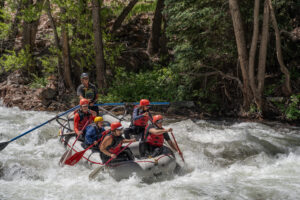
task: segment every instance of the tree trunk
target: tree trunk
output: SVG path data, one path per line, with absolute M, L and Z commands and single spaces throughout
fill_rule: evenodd
M 20 18 L 22 6 L 23 4 L 21 0 L 18 4 L 14 20 L 13 20 L 9 33 L 8 38 L 5 42 L 4 41 L 5 45 L 4 49 L 11 50 L 14 48 L 15 44 L 15 40 L 18 33 L 18 26 L 20 23 Z
M 128 5 L 124 8 L 122 12 L 118 17 L 114 23 L 112 29 L 112 33 L 114 32 L 121 27 L 121 25 L 129 13 L 138 1 L 139 0 L 131 0 Z
M 259 10 L 260 0 L 255 0 L 254 8 L 254 12 L 253 14 L 254 18 L 253 25 L 253 32 L 251 46 L 249 54 L 249 80 L 253 95 L 255 99 L 257 98 L 257 94 L 255 78 L 255 60 L 256 54 L 257 44 L 259 33 Z
M 71 62 L 69 45 L 69 41 L 68 30 L 67 26 L 66 19 L 64 19 L 61 28 L 62 46 L 62 58 L 64 66 L 64 78 L 66 85 L 67 88 L 73 90 L 74 90 L 74 86 L 72 82 L 71 75 Z M 66 12 L 65 8 L 60 8 L 63 18 L 65 18 L 65 16 L 64 16 Z
M 280 65 L 280 68 L 282 72 L 285 76 L 285 81 L 284 88 L 283 92 L 288 96 L 293 93 L 292 92 L 292 91 L 290 83 L 290 76 L 289 71 L 285 65 L 283 60 L 281 48 L 280 33 L 278 27 L 277 22 L 272 4 L 271 0 L 268 0 L 268 2 L 270 10 L 271 20 L 273 28 L 275 32 L 276 40 L 276 46 L 277 58 Z
M 46 0 L 46 9 L 47 15 L 49 19 L 52 30 L 53 28 L 54 39 L 54 43 L 57 50 L 57 56 L 58 64 L 57 68 L 58 76 L 58 91 L 59 95 L 62 95 L 65 89 L 64 79 L 62 65 L 62 58 L 60 54 L 61 50 L 61 45 L 60 47 L 59 39 L 56 27 L 55 22 L 51 13 L 51 9 L 50 2 L 49 0 Z
M 94 41 L 95 55 L 96 65 L 97 81 L 98 87 L 102 93 L 104 92 L 105 84 L 105 64 L 103 48 L 102 34 L 101 30 L 100 21 L 100 5 L 99 0 L 92 0 L 93 7 L 92 12 L 93 23 Z
M 249 109 L 251 100 L 251 91 L 249 87 L 248 72 L 248 59 L 246 46 L 244 29 L 243 28 L 241 14 L 239 8 L 239 6 L 237 0 L 229 0 L 229 5 L 233 23 L 235 36 L 238 50 L 238 55 L 241 69 L 242 73 L 243 83 L 243 97 L 244 103 L 243 107 L 247 110 Z
M 264 88 L 265 74 L 266 62 L 267 54 L 267 50 L 269 34 L 269 18 L 270 14 L 268 5 L 267 0 L 266 0 L 264 4 L 264 14 L 263 19 L 262 34 L 260 46 L 259 55 L 258 71 L 257 76 L 257 80 L 258 84 L 257 89 L 258 94 L 256 102 L 257 105 L 259 110 L 262 110 L 263 106 L 263 94 Z
M 23 24 L 22 43 L 22 48 L 27 50 L 31 57 L 32 57 L 27 64 L 27 69 L 29 73 L 36 73 L 36 66 L 33 59 L 32 54 L 35 46 L 35 42 L 37 30 L 39 23 L 40 15 L 42 6 L 40 6 L 43 4 L 44 0 L 37 0 L 34 6 L 36 6 L 41 9 L 39 9 L 37 10 L 38 14 L 37 18 L 34 20 L 28 21 L 24 20 Z M 33 6 L 33 0 L 27 0 L 25 4 L 25 9 L 29 9 L 32 4 Z M 37 5 L 40 4 L 42 4 L 41 5 Z
M 161 33 L 162 17 L 162 13 L 164 6 L 164 0 L 158 0 L 153 20 L 152 27 L 149 40 L 148 42 L 148 46 L 147 50 L 150 55 L 153 55 L 159 51 L 159 46 L 160 48 L 159 41 Z

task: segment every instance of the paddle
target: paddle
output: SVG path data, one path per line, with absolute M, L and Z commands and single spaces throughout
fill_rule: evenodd
M 1 151 L 11 142 L 18 139 L 19 138 L 39 128 L 45 125 L 54 120 L 58 117 L 60 117 L 78 108 L 79 106 L 80 105 L 76 106 L 58 115 L 56 115 L 56 116 L 41 124 L 27 131 L 12 139 L 6 142 L 1 142 L 0 145 L 0 151 Z
M 81 134 L 79 134 L 76 138 L 71 147 L 71 148 L 66 151 L 62 156 L 59 162 L 59 164 L 62 168 L 63 167 L 66 160 L 71 157 L 72 153 L 73 146 L 74 146 Z M 84 130 L 89 123 L 89 119 L 85 124 L 83 128 L 82 129 L 83 132 Z
M 89 177 L 90 180 L 95 178 L 95 177 L 99 172 L 100 170 L 104 168 L 104 166 L 106 166 L 115 158 L 110 158 L 107 162 L 93 170 L 90 174 Z M 132 143 L 134 142 L 130 142 L 130 143 L 120 150 L 116 155 L 117 156 L 123 151 Z
M 79 161 L 83 156 L 85 152 L 94 146 L 94 144 L 92 144 L 84 150 L 80 152 L 77 152 L 69 158 L 67 160 L 66 158 L 65 164 L 72 166 L 79 162 Z M 99 143 L 101 141 L 102 137 L 98 140 L 97 139 L 97 143 Z
M 183 155 L 178 145 L 174 135 L 172 131 L 171 134 L 175 143 L 178 150 L 179 154 L 180 155 L 182 160 L 183 160 L 184 163 L 185 161 Z

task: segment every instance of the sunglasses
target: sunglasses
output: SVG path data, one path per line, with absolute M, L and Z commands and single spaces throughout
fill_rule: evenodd
M 82 105 L 82 107 L 88 107 L 88 105 Z
M 159 120 L 155 122 L 159 124 L 162 123 L 163 121 L 164 120 Z

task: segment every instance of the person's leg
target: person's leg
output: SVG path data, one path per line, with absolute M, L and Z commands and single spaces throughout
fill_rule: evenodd
M 162 154 L 163 152 L 163 147 L 154 147 L 154 148 L 151 155 L 153 157 L 155 157 Z

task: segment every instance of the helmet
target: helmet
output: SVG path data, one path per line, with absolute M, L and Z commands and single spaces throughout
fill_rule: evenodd
M 121 123 L 119 122 L 115 122 L 111 123 L 111 127 L 110 125 L 112 131 L 116 130 L 117 129 L 122 129 L 123 128 Z
M 89 75 L 86 73 L 82 73 L 80 77 L 81 79 L 85 78 L 89 78 Z
M 140 102 L 140 106 L 146 106 L 150 104 L 150 101 L 146 99 L 141 99 Z
M 89 104 L 89 100 L 84 98 L 80 100 L 80 106 L 84 105 Z
M 98 117 L 95 117 L 94 121 L 95 123 L 100 122 L 104 121 L 102 120 L 104 119 L 100 116 L 96 116 Z
M 153 116 L 153 123 L 157 123 L 156 122 L 163 119 L 163 116 L 161 115 L 157 115 Z

